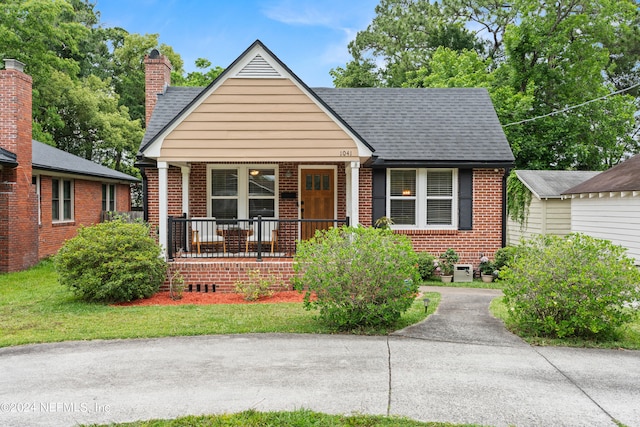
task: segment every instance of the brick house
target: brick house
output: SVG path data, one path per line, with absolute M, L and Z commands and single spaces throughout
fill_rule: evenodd
M 157 229 L 173 268 L 181 271 L 187 283 L 225 291 L 249 269 L 257 268 L 286 277 L 291 274 L 291 256 L 295 251 L 295 241 L 312 235 L 316 229 L 346 223 L 371 226 L 381 217 L 392 218 L 394 231 L 410 237 L 416 250 L 438 255 L 451 246 L 461 255 L 461 262 L 478 265 L 480 253 L 492 254 L 505 243 L 505 177 L 515 161 L 486 89 L 444 89 L 310 88 L 259 41 L 255 42 L 206 88 L 170 87 L 171 63 L 155 49 L 145 58 L 147 130 L 140 147 L 138 165 L 143 171 L 146 217 Z
M 39 260 L 56 253 L 66 239 L 73 237 L 80 226 L 93 224 L 101 221 L 101 213 L 108 210 L 129 211 L 131 207 L 130 184 L 138 182 L 137 178 L 118 172 L 36 141 L 32 140 L 32 78 L 23 72 L 24 65 L 14 60 L 5 60 L 5 69 L 0 71 L 0 272 L 19 271 L 35 265 Z

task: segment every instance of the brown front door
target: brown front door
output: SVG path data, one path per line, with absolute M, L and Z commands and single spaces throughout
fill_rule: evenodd
M 334 169 L 302 169 L 301 174 L 300 208 L 302 219 L 311 220 L 319 219 L 322 220 L 329 220 L 334 219 L 335 210 L 334 177 Z M 303 222 L 301 229 L 301 238 L 304 240 L 311 238 L 317 229 L 327 229 L 334 224 L 332 221 L 322 221 L 318 222 Z

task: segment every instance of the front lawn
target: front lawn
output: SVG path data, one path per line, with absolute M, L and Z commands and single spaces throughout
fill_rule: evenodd
M 315 319 L 315 313 L 304 310 L 301 303 L 220 305 L 199 305 L 123 307 L 87 303 L 77 300 L 70 290 L 60 285 L 52 261 L 45 261 L 27 271 L 0 275 L 0 347 L 32 343 L 56 342 L 70 340 L 110 339 L 247 333 L 335 333 Z M 426 316 L 422 300 L 418 299 L 395 326 L 388 330 L 363 330 L 362 334 L 383 334 L 400 329 L 423 320 Z M 440 299 L 440 294 L 427 294 L 431 301 L 429 313 L 434 311 Z
M 504 303 L 502 298 L 495 298 L 491 303 L 490 310 L 493 315 L 505 322 L 506 327 L 532 345 L 549 346 L 591 347 L 598 348 L 625 349 L 640 350 L 640 316 L 637 316 L 635 321 L 627 324 L 619 328 L 616 332 L 617 337 L 598 341 L 575 338 L 559 339 L 553 339 L 527 335 L 520 332 L 514 325 L 510 323 L 508 318 L 507 307 Z

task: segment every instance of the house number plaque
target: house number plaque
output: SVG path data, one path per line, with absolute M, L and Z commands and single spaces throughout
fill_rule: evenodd
M 342 150 L 339 152 L 339 156 L 342 157 L 348 157 L 352 156 L 352 150 Z

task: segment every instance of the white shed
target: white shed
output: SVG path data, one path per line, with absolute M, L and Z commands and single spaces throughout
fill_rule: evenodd
M 606 239 L 627 248 L 629 256 L 635 258 L 636 265 L 640 265 L 640 153 L 610 169 L 564 192 L 563 195 L 571 200 L 571 231 L 584 233 L 594 237 Z
M 536 234 L 547 234 L 563 236 L 571 232 L 571 200 L 562 200 L 562 193 L 567 190 L 597 175 L 600 172 L 586 171 L 522 170 L 517 170 L 516 174 L 518 178 L 531 193 L 531 200 L 525 224 L 521 224 L 509 218 L 507 222 L 507 245 L 517 245 L 521 238 L 529 238 Z

